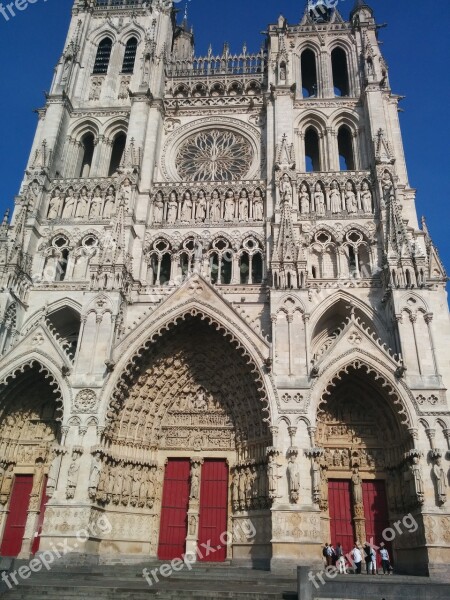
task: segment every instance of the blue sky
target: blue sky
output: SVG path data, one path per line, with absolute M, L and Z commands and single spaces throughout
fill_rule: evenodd
M 426 215 L 431 234 L 450 273 L 449 219 L 450 215 L 450 121 L 448 113 L 450 102 L 450 80 L 449 76 L 450 54 L 450 3 L 443 0 L 428 1 L 410 0 L 369 0 L 379 23 L 388 22 L 388 27 L 380 32 L 384 53 L 390 67 L 391 84 L 394 92 L 405 96 L 401 121 L 411 185 L 418 189 L 418 213 Z M 44 91 L 49 88 L 54 67 L 62 51 L 70 15 L 72 0 L 38 0 L 7 23 L 0 14 L 0 40 L 1 72 L 0 116 L 1 124 L 0 147 L 0 210 L 10 206 L 19 188 L 37 122 L 33 110 L 44 105 Z M 189 5 L 189 18 L 195 29 L 197 53 L 205 53 L 210 42 L 218 53 L 224 41 L 229 42 L 233 50 L 238 51 L 246 41 L 249 49 L 259 49 L 263 37 L 260 32 L 282 12 L 291 24 L 299 21 L 305 5 L 304 0 L 190 0 Z M 347 17 L 354 0 L 340 0 L 339 5 L 342 13 Z

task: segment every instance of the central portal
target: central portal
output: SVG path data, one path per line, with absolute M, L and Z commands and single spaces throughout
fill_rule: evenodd
M 187 551 L 194 552 L 198 547 L 197 560 L 204 562 L 224 562 L 227 557 L 227 537 L 229 472 L 226 459 L 206 459 L 199 470 L 199 461 L 186 459 L 169 459 L 166 466 L 162 501 L 158 555 L 159 560 L 171 560 L 182 557 Z

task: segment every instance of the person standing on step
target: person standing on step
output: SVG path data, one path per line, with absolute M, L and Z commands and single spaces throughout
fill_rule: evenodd
M 351 554 L 352 554 L 352 558 L 355 566 L 355 573 L 357 574 L 361 574 L 362 559 L 362 555 L 361 551 L 358 546 L 356 542 L 354 546 L 354 547 Z
M 324 559 L 325 566 L 328 566 L 327 558 L 328 554 L 328 543 L 325 543 L 325 544 L 322 550 L 322 554 Z
M 331 544 L 332 543 L 328 544 L 327 545 L 327 553 L 326 560 L 327 566 L 333 566 L 333 556 L 334 550 Z
M 347 574 L 346 565 L 343 548 L 342 547 L 341 543 L 337 543 L 336 550 L 336 554 L 337 560 L 336 565 L 339 570 L 340 575 L 341 574 Z
M 364 558 L 366 565 L 366 573 L 367 575 L 372 574 L 372 549 L 369 543 L 366 542 L 364 545 Z
M 384 543 L 381 543 L 380 548 L 380 554 L 382 563 L 383 573 L 384 575 L 389 574 L 391 574 L 391 569 L 389 553 L 387 549 L 386 548 Z

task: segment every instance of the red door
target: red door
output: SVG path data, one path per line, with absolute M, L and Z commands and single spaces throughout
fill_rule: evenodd
M 181 558 L 185 552 L 187 532 L 187 515 L 189 504 L 190 478 L 190 459 L 170 459 L 166 467 L 162 503 L 158 556 L 160 560 L 172 560 L 176 558 Z
M 329 508 L 330 520 L 331 540 L 325 540 L 332 543 L 336 547 L 337 543 L 341 543 L 345 555 L 351 552 L 355 541 L 355 536 L 352 516 L 351 501 L 351 482 L 348 480 L 329 480 Z
M 36 534 L 33 542 L 32 547 L 31 553 L 34 555 L 38 552 L 40 544 L 40 538 L 44 521 L 46 505 L 50 499 L 47 495 L 47 477 L 45 477 L 42 493 L 41 501 L 36 530 Z
M 202 465 L 200 508 L 198 549 L 201 555 L 199 559 L 204 562 L 224 562 L 227 556 L 226 535 L 227 530 L 228 484 L 228 467 L 225 460 L 208 460 Z
M 17 557 L 21 550 L 26 524 L 31 492 L 33 483 L 33 475 L 16 475 L 13 486 L 9 508 L 9 513 L 6 520 L 5 529 L 0 550 L 0 555 L 8 557 Z
M 392 545 L 384 540 L 382 535 L 385 530 L 390 527 L 385 482 L 382 480 L 368 481 L 363 482 L 363 497 L 366 526 L 366 536 L 369 543 L 373 542 L 376 546 L 380 546 L 380 543 L 384 541 L 392 560 Z

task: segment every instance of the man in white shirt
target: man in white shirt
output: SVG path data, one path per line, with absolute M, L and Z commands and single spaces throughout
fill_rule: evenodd
M 356 574 L 361 574 L 362 558 L 362 554 L 356 543 L 355 543 L 354 547 L 352 551 L 352 558 L 355 566 L 355 570 Z
M 380 550 L 380 554 L 382 562 L 383 574 L 391 574 L 391 569 L 389 553 L 384 544 L 382 542 Z

